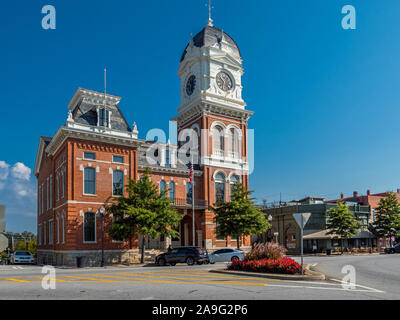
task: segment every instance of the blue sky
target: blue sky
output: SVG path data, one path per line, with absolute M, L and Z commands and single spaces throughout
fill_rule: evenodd
M 397 169 L 400 157 L 399 138 L 400 95 L 399 84 L 400 65 L 399 20 L 400 4 L 399 0 L 306 0 L 268 1 L 214 0 L 213 23 L 232 36 L 240 47 L 244 61 L 244 99 L 255 114 L 248 125 L 255 130 L 255 170 L 249 179 L 256 199 L 278 200 L 281 192 L 284 201 L 308 195 L 336 197 L 342 192 L 349 196 L 353 190 L 379 192 L 400 188 L 400 173 Z M 35 178 L 32 173 L 40 135 L 52 136 L 66 120 L 68 102 L 78 87 L 103 91 L 103 68 L 108 68 L 108 92 L 123 97 L 120 106 L 129 123 L 137 122 L 142 139 L 151 128 L 168 129 L 168 122 L 176 113 L 180 101 L 177 71 L 181 54 L 190 38 L 205 26 L 208 15 L 205 0 L 147 1 L 46 1 L 26 0 L 22 2 L 3 1 L 0 5 L 0 88 L 1 104 L 0 203 L 7 205 L 8 231 L 35 230 L 36 194 Z M 43 30 L 41 8 L 47 4 L 54 5 L 57 11 L 57 30 Z M 343 30 L 341 8 L 347 4 L 353 5 L 357 11 L 357 30 Z

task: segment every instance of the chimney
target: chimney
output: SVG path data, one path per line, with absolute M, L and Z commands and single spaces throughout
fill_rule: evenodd
M 370 196 L 371 195 L 371 191 L 369 190 L 367 190 L 367 196 Z
M 353 194 L 353 196 L 354 198 L 358 198 L 359 194 L 358 191 L 354 191 Z
M 340 196 L 341 200 L 345 199 L 344 198 L 344 194 L 342 192 Z

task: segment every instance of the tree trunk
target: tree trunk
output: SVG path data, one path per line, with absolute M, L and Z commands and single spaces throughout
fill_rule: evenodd
M 342 238 L 341 240 L 341 252 L 342 256 L 344 252 L 344 242 Z
M 144 260 L 145 248 L 145 240 L 146 236 L 144 234 L 142 237 L 142 241 L 141 256 L 141 264 L 144 264 Z
M 239 251 L 240 247 L 240 237 L 238 234 L 236 239 L 237 243 L 237 248 Z

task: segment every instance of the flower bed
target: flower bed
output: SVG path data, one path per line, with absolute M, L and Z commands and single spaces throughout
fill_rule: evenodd
M 290 258 L 284 257 L 280 259 L 266 259 L 246 261 L 234 260 L 228 267 L 229 270 L 247 271 L 254 272 L 268 273 L 291 274 L 297 274 L 301 273 L 301 265 L 292 259 Z

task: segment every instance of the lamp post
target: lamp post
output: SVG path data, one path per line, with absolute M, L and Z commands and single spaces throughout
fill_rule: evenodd
M 106 210 L 105 209 L 103 205 L 99 210 L 99 212 L 102 218 L 102 248 L 101 263 L 101 267 L 104 267 L 104 214 Z

